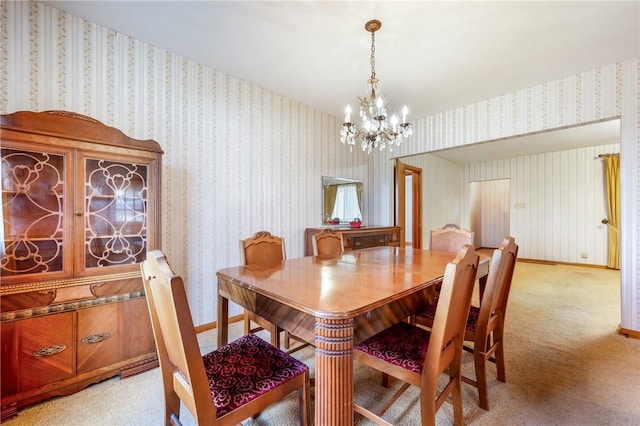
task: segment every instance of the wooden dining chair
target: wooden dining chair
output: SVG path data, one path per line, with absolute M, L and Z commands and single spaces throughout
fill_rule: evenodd
M 319 233 L 313 234 L 312 238 L 313 256 L 328 257 L 338 256 L 344 253 L 344 245 L 342 233 L 336 231 L 332 229 L 322 229 Z
M 243 265 L 252 265 L 260 263 L 279 263 L 286 259 L 285 244 L 283 238 L 273 235 L 267 231 L 260 231 L 248 238 L 240 241 L 240 248 L 241 260 Z M 269 331 L 271 344 L 276 347 L 280 347 L 280 329 L 269 321 L 251 311 L 244 309 L 244 334 L 248 334 L 255 333 L 264 329 Z M 252 323 L 258 325 L 253 328 Z
M 309 425 L 311 421 L 310 416 L 309 370 L 306 365 L 254 335 L 246 335 L 203 356 L 198 343 L 182 278 L 173 273 L 164 254 L 158 250 L 147 253 L 147 259 L 140 265 L 163 381 L 165 400 L 165 425 L 180 425 L 180 413 L 181 403 L 190 411 L 198 425 L 235 425 L 248 418 L 257 416 L 264 409 L 294 391 L 298 391 L 300 424 Z
M 474 232 L 463 229 L 454 224 L 446 224 L 444 227 L 431 230 L 430 237 L 430 249 L 432 250 L 456 252 L 465 244 L 474 245 Z
M 461 386 L 461 356 L 465 325 L 469 309 L 479 258 L 471 245 L 465 245 L 453 261 L 446 266 L 433 328 L 431 332 L 406 322 L 400 322 L 354 346 L 355 359 L 364 364 L 406 382 L 376 413 L 354 403 L 354 410 L 379 424 L 390 424 L 381 417 L 410 385 L 418 386 L 420 390 L 421 425 L 435 425 L 435 416 L 438 409 L 451 396 L 453 407 L 455 424 L 462 424 L 463 412 Z M 442 374 L 448 375 L 448 381 L 442 390 L 438 393 L 438 381 Z
M 475 380 L 464 376 L 461 378 L 464 382 L 475 386 L 478 390 L 480 407 L 489 410 L 486 371 L 486 365 L 488 361 L 495 362 L 497 369 L 497 377 L 499 381 L 506 382 L 504 352 L 504 329 L 506 309 L 517 256 L 518 248 L 513 237 L 508 236 L 504 239 L 500 247 L 493 252 L 486 287 L 479 307 L 471 306 L 465 333 L 465 341 L 473 342 L 473 349 L 464 348 L 474 353 Z M 433 305 L 421 313 L 415 315 L 415 323 L 429 328 L 433 327 L 437 310 Z
M 447 224 L 440 228 L 432 229 L 430 232 L 430 250 L 456 252 L 465 244 L 474 245 L 474 232 L 463 229 L 454 224 Z M 434 304 L 438 296 L 440 285 L 439 283 L 430 287 L 429 295 L 430 293 L 430 303 Z
M 241 257 L 244 265 L 253 265 L 261 263 L 268 263 L 272 264 L 281 263 L 286 259 L 285 243 L 282 237 L 276 236 L 267 231 L 258 231 L 253 236 L 240 241 L 241 251 Z M 283 330 L 259 315 L 246 309 L 244 311 L 244 330 L 245 334 L 254 333 L 264 329 L 269 331 L 270 335 L 270 341 L 273 346 L 280 347 L 280 332 Z M 304 345 L 295 348 L 295 351 L 307 345 L 303 340 L 291 335 L 288 331 L 284 331 L 284 348 L 289 350 L 291 338 L 300 341 Z M 257 327 L 252 327 L 252 323 L 257 324 Z

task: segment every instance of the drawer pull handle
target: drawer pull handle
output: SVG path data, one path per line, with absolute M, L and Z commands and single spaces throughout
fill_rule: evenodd
M 358 246 L 362 245 L 362 243 L 358 241 L 359 242 L 355 242 L 354 245 L 354 246 Z
M 59 353 L 63 351 L 67 348 L 67 346 L 63 344 L 59 344 L 61 345 L 53 345 L 46 347 L 44 347 L 38 350 L 33 352 L 32 354 L 37 357 L 42 357 L 51 356 Z
M 99 333 L 89 336 L 86 337 L 81 340 L 82 343 L 89 344 L 93 344 L 101 342 L 109 338 L 110 337 L 110 333 L 106 332 L 107 333 Z

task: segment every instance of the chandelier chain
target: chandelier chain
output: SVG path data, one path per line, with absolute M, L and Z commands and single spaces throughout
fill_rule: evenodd
M 371 78 L 373 81 L 376 77 L 375 66 L 375 33 L 373 30 L 371 33 L 372 40 L 371 49 L 370 63 L 371 67 Z

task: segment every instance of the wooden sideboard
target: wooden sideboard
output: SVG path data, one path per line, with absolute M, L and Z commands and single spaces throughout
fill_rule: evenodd
M 354 228 L 339 226 L 326 226 L 315 228 L 306 228 L 305 233 L 304 252 L 305 256 L 313 256 L 312 236 L 324 229 L 328 228 L 333 229 L 343 234 L 344 246 L 345 250 L 354 250 L 378 246 L 400 246 L 400 232 L 401 228 L 397 226 L 364 226 L 360 228 Z

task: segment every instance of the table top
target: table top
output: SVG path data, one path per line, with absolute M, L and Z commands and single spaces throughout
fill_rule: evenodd
M 284 260 L 283 262 L 225 268 L 216 272 L 219 278 L 247 288 L 257 293 L 316 317 L 327 318 L 345 318 L 357 316 L 401 298 L 436 283 L 443 276 L 446 264 L 455 258 L 456 253 L 384 246 L 346 252 L 341 256 L 323 259 L 311 256 Z

